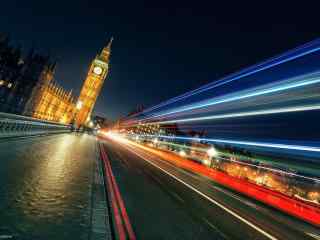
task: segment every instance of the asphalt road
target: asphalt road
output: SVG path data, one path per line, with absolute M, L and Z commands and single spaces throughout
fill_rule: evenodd
M 106 141 L 105 146 L 111 162 L 112 168 L 124 200 L 131 223 L 138 239 L 282 239 L 320 239 L 319 230 L 307 224 L 286 215 L 216 184 L 206 178 L 181 169 L 159 158 L 136 149 L 131 149 Z M 91 200 L 95 199 L 90 193 L 92 184 L 94 161 L 97 157 L 96 142 L 93 137 L 82 135 L 62 134 L 53 136 L 0 140 L 0 238 L 29 240 L 48 239 L 88 239 L 90 232 L 90 216 Z
M 138 239 L 260 239 L 291 239 L 320 239 L 320 231 L 315 227 L 280 212 L 274 209 L 215 183 L 204 177 L 179 168 L 155 156 L 138 149 L 112 142 L 108 140 L 103 143 L 110 160 L 112 168 L 126 206 L 130 220 Z

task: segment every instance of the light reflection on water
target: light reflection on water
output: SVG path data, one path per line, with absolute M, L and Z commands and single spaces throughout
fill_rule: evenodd
M 0 162 L 0 168 L 7 168 L 3 172 L 7 172 L 0 179 L 0 183 L 6 192 L 0 195 L 0 234 L 11 234 L 16 235 L 18 239 L 87 239 L 89 219 L 88 203 L 89 195 L 89 188 L 91 181 L 91 174 L 92 160 L 95 156 L 94 139 L 88 136 L 62 135 L 50 139 L 44 138 L 25 141 L 19 141 L 8 143 L 0 143 L 0 155 L 5 157 Z

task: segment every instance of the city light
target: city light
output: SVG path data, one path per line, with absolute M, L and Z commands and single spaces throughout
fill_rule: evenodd
M 204 165 L 210 166 L 211 161 L 206 159 L 204 159 L 203 162 Z
M 79 110 L 82 108 L 83 104 L 83 102 L 79 100 L 76 105 L 76 109 Z
M 186 152 L 182 150 L 181 151 L 180 149 L 179 154 L 181 157 L 185 157 L 186 156 Z
M 225 184 L 238 191 L 257 199 L 258 200 L 281 209 L 285 212 L 292 214 L 306 220 L 306 221 L 318 224 L 319 220 L 315 220 L 313 216 L 318 216 L 319 212 L 312 210 L 317 207 L 307 205 L 311 202 L 315 204 L 319 204 L 318 199 L 319 194 L 311 191 L 308 195 L 310 200 L 304 198 L 299 195 L 295 194 L 295 200 L 292 196 L 284 194 L 286 189 L 279 186 L 277 182 L 273 179 L 274 175 L 270 173 L 263 172 L 257 176 L 257 173 L 251 171 L 249 166 L 244 167 L 238 164 L 236 165 L 230 165 L 230 170 L 233 169 L 233 174 L 228 174 L 228 172 L 222 172 L 217 168 L 208 169 L 210 166 L 210 161 L 204 158 L 202 162 L 204 169 L 197 162 L 186 160 L 182 161 L 167 151 L 163 152 L 163 151 L 150 146 L 148 142 L 134 143 L 124 137 L 119 139 L 119 143 L 123 144 L 130 149 L 135 152 L 139 149 L 149 152 L 151 154 L 160 156 L 163 160 L 171 162 L 178 165 L 178 166 L 201 174 L 213 179 L 218 182 Z M 181 149 L 178 153 L 180 157 L 186 157 L 187 155 L 185 151 Z M 277 195 L 275 188 L 277 187 L 281 187 L 282 195 Z M 247 179 L 251 173 L 254 177 L 250 183 Z M 235 182 L 235 177 L 239 179 Z M 273 201 L 272 199 L 277 199 L 277 201 Z M 301 201 L 296 201 L 296 199 L 300 199 Z
M 105 239 L 184 239 L 266 239 L 270 240 L 291 239 L 320 239 L 320 38 L 276 56 L 218 79 L 214 78 L 265 55 L 310 37 L 310 31 L 295 31 L 291 28 L 278 28 L 256 37 L 250 33 L 250 42 L 254 48 L 238 49 L 230 44 L 248 43 L 248 37 L 242 37 L 239 29 L 261 29 L 261 25 L 268 29 L 277 24 L 274 11 L 280 6 L 271 6 L 272 11 L 265 10 L 266 16 L 259 16 L 264 23 L 255 20 L 259 8 L 228 5 L 225 10 L 213 1 L 208 6 L 195 2 L 194 7 L 172 1 L 172 9 L 149 6 L 142 9 L 134 3 L 129 10 L 136 15 L 134 21 L 143 24 L 142 29 L 152 29 L 152 36 L 170 32 L 170 41 L 152 42 L 157 39 L 141 35 L 150 35 L 150 31 L 128 31 L 121 24 L 132 20 L 132 16 L 123 10 L 122 21 L 108 21 L 108 16 L 118 10 L 106 1 L 98 7 L 107 11 L 88 11 L 88 6 L 77 5 L 78 14 L 67 13 L 62 18 L 79 24 L 72 29 L 61 21 L 55 21 L 53 30 L 58 29 L 66 41 L 58 41 L 48 35 L 40 38 L 45 41 L 44 46 L 58 44 L 50 56 L 43 47 L 29 51 L 16 40 L 10 41 L 16 35 L 39 40 L 39 33 L 20 34 L 18 28 L 6 27 L 14 32 L 10 35 L 0 32 L 0 139 L 1 155 L 0 168 L 1 204 L 5 207 L 1 213 L 0 238 L 13 238 L 19 235 L 29 238 L 48 239 L 79 239 L 100 236 Z M 107 28 L 111 23 L 110 29 L 137 40 L 138 44 L 131 44 L 127 41 L 117 41 L 114 50 L 110 49 L 113 40 L 100 39 L 104 45 L 87 60 L 88 66 L 83 68 L 84 59 L 79 57 L 88 55 L 89 49 L 98 44 L 97 36 L 108 35 L 95 32 Z M 308 16 L 318 16 L 300 9 L 296 14 L 296 24 L 317 30 L 316 21 L 308 21 Z M 14 17 L 18 22 L 23 15 L 2 3 L 4 18 Z M 37 17 L 27 21 L 38 30 L 51 25 L 43 22 Z M 92 19 L 92 32 L 83 35 L 83 19 Z M 74 59 L 73 67 L 59 66 L 69 61 L 54 59 L 58 55 Z M 293 3 L 280 13 L 278 18 L 287 19 L 284 13 L 292 13 Z M 156 62 L 149 63 L 150 45 L 160 48 L 152 52 Z M 150 17 L 154 12 L 161 21 L 155 25 Z M 76 44 L 63 54 L 71 42 L 81 41 L 86 44 Z M 205 46 L 222 51 L 200 51 Z M 38 8 L 27 1 L 25 9 Z M 71 86 L 77 94 L 61 86 Z M 230 14 L 231 7 L 236 8 L 236 14 Z M 237 22 L 236 28 L 225 22 Z M 181 23 L 192 28 L 178 28 Z M 235 57 L 229 57 L 231 46 Z M 176 14 L 174 18 L 168 16 L 168 12 Z M 175 10 L 183 7 L 182 14 Z M 185 39 L 188 35 L 197 36 Z
M 218 153 L 214 147 L 211 147 L 211 148 L 207 150 L 207 153 L 209 157 L 214 157 L 218 155 Z

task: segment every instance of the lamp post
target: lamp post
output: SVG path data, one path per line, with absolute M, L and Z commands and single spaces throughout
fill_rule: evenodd
M 77 117 L 78 113 L 81 109 L 83 105 L 83 102 L 79 100 L 76 104 L 76 109 L 74 113 L 73 119 L 73 123 L 76 125 L 77 125 L 76 120 L 77 122 Z
M 186 157 L 186 152 L 184 150 L 180 150 L 179 153 L 180 156 L 182 157 Z
M 82 107 L 83 106 L 83 102 L 79 100 L 76 105 L 76 110 L 78 110 L 79 111 Z
M 158 144 L 158 139 L 156 137 L 154 140 L 153 138 L 153 143 L 156 148 Z
M 88 124 L 91 129 L 92 127 L 93 129 L 94 125 L 93 121 L 90 120 L 89 124 Z

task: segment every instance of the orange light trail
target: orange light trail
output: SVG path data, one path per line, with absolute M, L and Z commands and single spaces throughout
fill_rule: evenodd
M 119 143 L 144 150 L 157 156 L 164 160 L 168 161 L 181 168 L 187 169 L 210 178 L 212 180 L 246 195 L 278 209 L 289 214 L 319 227 L 320 225 L 320 208 L 308 204 L 291 198 L 285 195 L 252 183 L 230 176 L 224 173 L 197 163 L 191 161 L 178 155 L 142 145 L 121 137 L 122 136 L 110 133 L 106 136 Z

